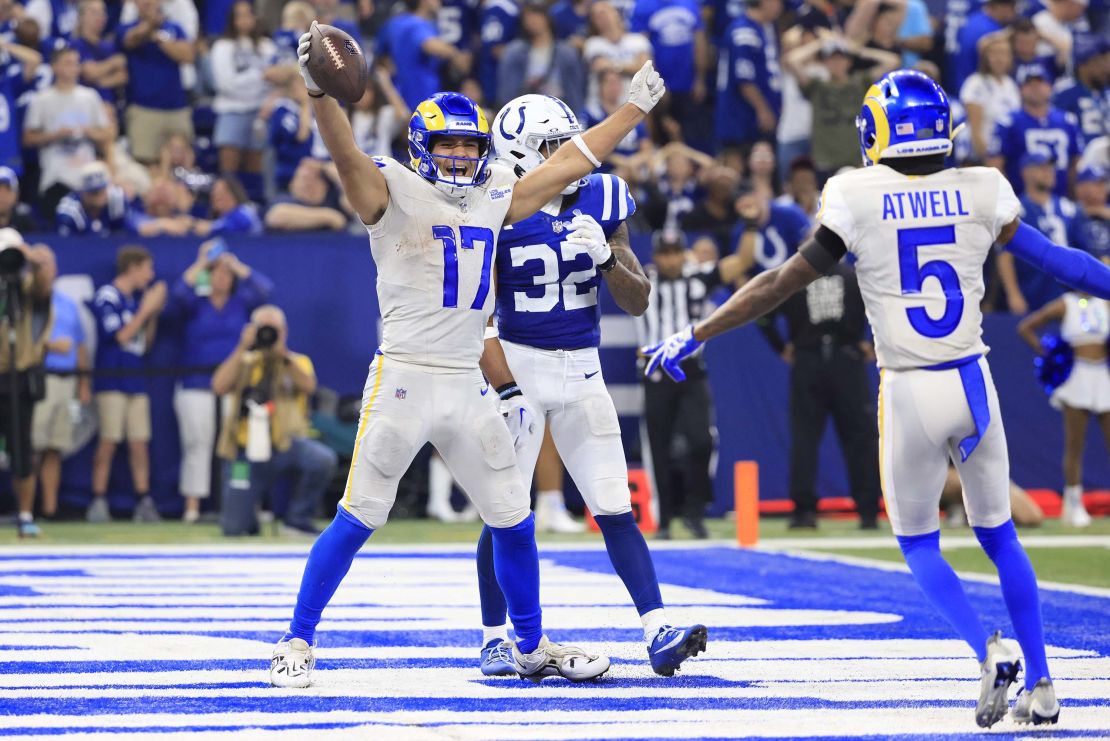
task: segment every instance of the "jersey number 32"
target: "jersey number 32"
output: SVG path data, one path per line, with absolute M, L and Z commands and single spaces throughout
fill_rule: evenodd
M 584 247 L 564 241 L 560 243 L 558 253 L 547 244 L 528 245 L 510 248 L 510 257 L 513 267 L 518 268 L 531 261 L 542 262 L 543 271 L 533 278 L 533 286 L 543 288 L 543 295 L 531 296 L 525 291 L 515 291 L 514 296 L 515 309 L 519 312 L 549 312 L 557 306 L 561 296 L 564 310 L 588 308 L 597 304 L 597 286 L 592 286 L 580 293 L 580 285 L 595 277 L 596 271 L 592 263 L 588 269 L 571 271 L 560 281 L 560 260 L 566 263 L 574 262 L 579 255 L 586 254 Z

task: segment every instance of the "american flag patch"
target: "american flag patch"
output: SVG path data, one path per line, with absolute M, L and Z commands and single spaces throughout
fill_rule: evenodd
M 914 128 L 912 123 L 900 123 L 896 125 L 896 133 L 899 135 L 912 135 L 914 132 Z

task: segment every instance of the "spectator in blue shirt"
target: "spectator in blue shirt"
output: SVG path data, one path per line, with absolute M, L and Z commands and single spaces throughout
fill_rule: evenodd
M 243 263 L 232 253 L 223 250 L 212 260 L 208 255 L 218 240 L 209 240 L 201 245 L 196 259 L 174 285 L 166 311 L 167 316 L 183 323 L 183 345 L 180 364 L 192 367 L 216 367 L 235 349 L 244 326 L 249 322 L 251 312 L 268 301 L 273 285 L 267 277 Z M 193 523 L 199 518 L 201 500 L 209 498 L 212 459 L 217 432 L 217 399 L 211 390 L 211 372 L 199 372 L 181 377 L 174 396 L 174 406 L 178 421 L 182 453 L 179 490 L 185 499 L 184 522 Z
M 1103 135 L 1110 131 L 1110 89 L 1110 41 L 1091 34 L 1075 34 L 1074 49 L 1075 77 L 1064 81 L 1056 87 L 1053 97 L 1053 105 L 1064 112 L 1072 114 L 1077 120 L 1082 134 L 1087 141 Z
M 181 77 L 181 65 L 194 62 L 196 54 L 195 44 L 189 40 L 183 28 L 165 17 L 161 9 L 159 0 L 136 0 L 138 20 L 119 28 L 119 37 L 128 62 L 128 87 L 127 129 L 133 158 L 144 164 L 156 163 L 161 145 L 169 135 L 177 133 L 193 138 L 191 111 Z
M 74 442 L 74 406 L 91 404 L 91 378 L 87 375 L 57 375 L 91 368 L 85 334 L 77 304 L 62 292 L 54 289 L 52 297 L 53 322 L 44 365 L 47 371 L 44 398 L 35 404 L 32 419 L 32 447 L 39 460 L 38 471 L 42 487 L 41 512 L 48 520 L 56 514 L 61 477 L 61 464 L 63 456 L 72 450 Z
M 330 163 L 324 163 L 307 157 L 299 165 L 289 185 L 288 195 L 280 196 L 273 201 L 265 216 L 265 225 L 269 230 L 288 231 L 343 230 L 350 220 L 342 207 L 339 186 L 329 178 Z M 331 176 L 337 178 L 338 173 Z
M 100 162 L 93 162 L 82 168 L 81 183 L 78 190 L 67 195 L 59 201 L 55 218 L 58 233 L 63 236 L 84 235 L 88 236 L 105 237 L 125 229 L 129 223 L 129 205 L 123 189 L 111 183 L 106 166 Z
M 1029 152 L 1020 159 L 1021 173 L 1024 185 L 1021 199 L 1023 221 L 1032 225 L 1057 244 L 1086 249 L 1079 229 L 1081 216 L 1074 202 L 1053 193 L 1056 176 L 1053 159 L 1042 152 Z M 999 252 L 997 262 L 999 275 L 1011 313 L 1019 316 L 1038 309 L 1064 293 L 1065 288 L 1052 277 L 1035 269 L 1007 252 Z
M 1088 166 L 1079 171 L 1076 180 L 1076 198 L 1083 216 L 1080 228 L 1081 240 L 1086 250 L 1110 265 L 1110 203 L 1107 198 L 1110 193 L 1110 171 L 1100 166 Z
M 711 33 L 715 43 L 721 50 L 727 46 L 728 33 L 731 26 L 744 16 L 747 4 L 744 0 L 706 0 L 705 7 L 711 18 Z
M 1050 106 L 1052 89 L 1047 72 L 1039 65 L 1028 65 L 1017 71 L 1022 100 L 1022 109 L 999 121 L 991 146 L 989 164 L 1005 172 L 1017 194 L 1021 195 L 1021 157 L 1028 153 L 1044 154 L 1056 165 L 1057 178 L 1054 193 L 1062 196 L 1067 194 L 1083 144 L 1082 136 L 1073 116 Z
M 309 30 L 311 22 L 315 19 L 315 12 L 311 4 L 302 0 L 291 0 L 282 7 L 280 28 L 274 32 L 272 39 L 277 50 L 277 63 L 292 65 L 297 65 L 297 49 L 300 36 Z
M 169 236 L 184 236 L 192 234 L 196 219 L 189 212 L 193 199 L 187 187 L 180 181 L 171 177 L 158 176 L 152 182 L 148 190 L 143 195 L 141 203 L 131 204 L 128 225 L 132 231 L 142 237 Z
M 243 187 L 233 176 L 224 175 L 214 179 L 209 195 L 209 219 L 196 222 L 194 233 L 198 236 L 205 237 L 235 234 L 257 235 L 262 232 L 263 226 L 256 206 L 250 202 Z
M 105 371 L 137 371 L 143 368 L 145 355 L 153 341 L 158 317 L 168 300 L 165 282 L 154 283 L 154 263 L 150 252 L 140 246 L 124 246 L 117 252 L 115 280 L 97 289 L 91 307 L 97 322 L 98 339 L 95 366 L 94 388 L 99 420 L 99 442 L 93 459 L 92 482 L 93 499 L 87 511 L 88 522 L 107 522 L 110 518 L 107 494 L 112 462 L 118 445 L 126 439 L 133 486 L 138 500 L 133 516 L 138 521 L 156 521 L 161 518 L 150 496 L 149 442 L 151 435 L 150 410 L 146 379 L 141 374 L 110 376 Z
M 551 6 L 550 13 L 554 23 L 556 37 L 572 44 L 576 49 L 580 50 L 589 34 L 588 11 L 590 0 L 560 0 Z
M 127 59 L 113 39 L 104 35 L 109 17 L 103 0 L 83 0 L 79 7 L 76 31 L 69 44 L 78 51 L 81 66 L 80 83 L 96 90 L 104 101 L 114 107 L 120 91 L 128 82 Z
M 1048 74 L 1050 82 L 1054 82 L 1064 69 L 1066 64 L 1062 54 L 1058 52 L 1043 54 L 1043 42 L 1040 33 L 1029 19 L 1024 17 L 1019 17 L 1011 25 L 1008 30 L 1010 34 L 1014 52 L 1014 73 L 1016 78 L 1018 71 L 1026 65 L 1041 65 Z
M 436 20 L 440 39 L 464 52 L 472 48 L 478 29 L 478 13 L 480 0 L 441 0 Z
M 310 109 L 306 88 L 299 78 L 290 83 L 288 96 L 277 99 L 268 110 L 264 107 L 262 116 L 267 122 L 269 145 L 273 154 L 275 184 L 279 192 L 285 192 L 301 160 L 312 156 L 315 134 L 314 118 Z
M 976 71 L 979 65 L 979 52 L 978 43 L 980 39 L 989 34 L 1002 30 L 1015 18 L 1016 12 L 1015 0 L 988 0 L 981 10 L 971 15 L 959 33 L 959 51 L 956 57 L 954 71 L 954 79 L 950 80 L 951 89 L 959 90 L 966 79 Z
M 395 72 L 394 83 L 409 109 L 413 110 L 424 100 L 441 90 L 441 67 L 446 60 L 457 71 L 466 71 L 470 64 L 470 55 L 439 38 L 435 20 L 439 5 L 438 0 L 405 0 L 408 11 L 390 20 L 380 35 L 380 53 L 390 58 Z
M 959 34 L 962 28 L 972 14 L 978 11 L 983 4 L 983 0 L 943 0 L 944 46 L 944 68 L 945 88 L 949 90 L 956 90 L 960 89 L 955 84 L 957 61 L 961 51 L 959 44 Z
M 480 48 L 478 57 L 477 76 L 482 87 L 484 98 L 491 101 L 497 100 L 497 86 L 498 64 L 507 45 L 517 38 L 520 24 L 520 8 L 515 0 L 483 0 L 479 18 Z
M 811 229 L 810 219 L 800 207 L 794 204 L 773 202 L 765 191 L 758 189 L 738 197 L 735 206 L 741 220 L 734 230 L 732 236 L 735 251 L 741 258 L 742 273 L 752 276 L 779 266 L 795 253 Z
M 655 67 L 666 81 L 671 103 L 665 113 L 674 119 L 682 128 L 688 140 L 702 137 L 701 132 L 695 132 L 698 122 L 706 117 L 700 105 L 706 98 L 706 81 L 709 53 L 700 4 L 694 0 L 637 0 L 630 30 L 647 35 L 652 45 Z
M 43 58 L 39 51 L 14 43 L 8 43 L 0 52 L 0 116 L 0 166 L 9 167 L 18 174 L 23 174 L 23 165 L 21 144 L 22 138 L 22 122 L 19 101 L 25 92 L 33 89 L 36 75 Z
M 774 25 L 782 13 L 782 0 L 756 0 L 749 5 L 745 15 L 735 22 L 729 30 L 721 53 L 716 112 L 716 138 L 719 146 L 747 149 L 758 139 L 774 141 L 782 104 L 782 86 L 777 32 Z

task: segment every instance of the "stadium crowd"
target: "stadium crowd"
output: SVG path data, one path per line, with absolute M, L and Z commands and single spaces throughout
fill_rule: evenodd
M 366 95 L 348 109 L 357 143 L 367 153 L 405 160 L 406 122 L 415 106 L 432 93 L 449 88 L 472 96 L 492 121 L 500 106 L 525 92 L 561 97 L 586 126 L 601 120 L 623 101 L 632 73 L 651 57 L 667 83 L 668 96 L 602 165 L 628 181 L 640 206 L 630 222 L 633 232 L 685 233 L 685 261 L 708 264 L 737 253 L 743 276 L 781 265 L 812 228 L 823 181 L 860 163 L 855 118 L 868 86 L 886 71 L 912 66 L 942 83 L 966 129 L 957 139 L 955 165 L 988 164 L 1006 171 L 1024 201 L 1025 217 L 1055 241 L 1085 249 L 1110 262 L 1110 6 L 1106 0 L 0 0 L 0 228 L 86 237 L 181 237 L 188 246 L 215 238 L 234 248 L 234 236 L 269 231 L 361 230 L 315 129 L 306 89 L 296 69 L 296 41 L 314 19 L 341 27 L 359 41 L 371 66 Z M 269 280 L 227 254 L 209 260 L 205 241 L 195 267 L 170 286 L 155 282 L 142 252 L 106 254 L 121 277 L 113 285 L 132 310 L 153 316 L 164 309 L 219 325 L 220 339 L 192 334 L 198 365 L 219 363 L 241 349 L 239 333 L 269 294 Z M 1003 256 L 988 265 L 987 310 L 1035 312 L 1065 289 Z M 100 443 L 93 493 L 102 494 L 115 443 L 129 443 L 137 491 L 146 476 L 135 444 L 150 435 L 140 424 L 134 438 L 121 427 L 143 411 L 118 399 L 100 412 L 120 421 L 113 439 Z M 208 491 L 207 463 L 196 463 L 181 479 L 188 518 Z M 215 406 L 207 382 L 186 383 L 178 411 Z M 182 427 L 183 450 L 210 450 L 215 426 Z

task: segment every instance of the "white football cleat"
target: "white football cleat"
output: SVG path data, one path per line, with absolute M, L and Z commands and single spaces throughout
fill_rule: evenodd
M 1018 723 L 1025 724 L 1031 723 L 1036 725 L 1057 723 L 1060 711 L 1060 706 L 1057 700 L 1051 680 L 1042 677 L 1030 692 L 1023 688 L 1019 693 L 1011 712 L 1013 720 Z
M 986 658 L 981 665 L 981 693 L 976 709 L 976 722 L 980 727 L 988 728 L 1003 718 L 1009 709 L 1008 690 L 1011 684 L 1016 680 L 1021 667 L 1020 659 L 1010 647 L 1003 643 L 1000 631 L 995 633 L 986 641 Z
M 1075 501 L 1070 501 L 1065 498 L 1062 505 L 1061 518 L 1062 522 L 1068 526 L 1076 528 L 1086 528 L 1092 524 L 1092 519 L 1081 500 Z
M 581 648 L 553 643 L 544 635 L 534 652 L 522 654 L 514 641 L 511 652 L 520 678 L 530 680 L 536 683 L 549 676 L 561 676 L 573 682 L 580 682 L 598 678 L 610 668 L 610 661 L 608 657 L 589 654 Z
M 274 650 L 271 663 L 270 674 L 270 681 L 273 686 L 292 688 L 305 688 L 311 685 L 315 660 L 312 646 L 302 639 L 298 638 L 293 638 L 288 641 L 279 641 Z

